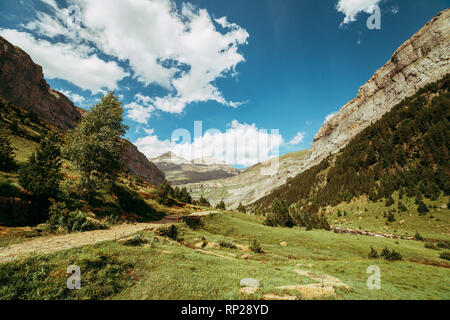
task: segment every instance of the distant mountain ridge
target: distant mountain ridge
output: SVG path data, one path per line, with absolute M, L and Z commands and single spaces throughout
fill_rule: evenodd
M 20 48 L 11 44 L 7 40 L 0 36 L 0 96 L 11 103 L 34 113 L 48 123 L 65 131 L 75 127 L 82 118 L 83 110 L 78 108 L 63 94 L 50 88 L 43 75 L 42 67 L 34 63 L 30 56 Z M 129 170 L 144 180 L 155 185 L 159 185 L 165 181 L 165 175 L 139 151 L 136 146 L 125 140 L 124 142 L 125 148 L 123 156 L 126 166 Z
M 240 174 L 239 170 L 231 166 L 220 160 L 214 158 L 206 157 L 201 158 L 190 161 L 178 156 L 171 152 L 167 152 L 155 158 L 150 159 L 158 168 L 164 172 L 168 181 L 175 185 L 205 181 L 209 181 L 224 178 L 230 177 Z

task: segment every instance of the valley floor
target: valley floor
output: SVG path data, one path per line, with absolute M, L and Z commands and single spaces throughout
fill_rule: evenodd
M 439 257 L 443 249 L 426 249 L 422 241 L 401 240 L 342 234 L 324 231 L 306 231 L 302 228 L 274 228 L 263 226 L 261 217 L 226 212 L 201 218 L 201 225 L 188 227 L 185 223 L 178 223 L 179 241 L 156 236 L 153 230 L 140 232 L 143 238 L 149 239 L 149 243 L 138 246 L 126 246 L 114 240 L 44 255 L 26 257 L 15 261 L 0 264 L 0 299 L 167 299 L 171 300 L 186 299 L 355 299 L 450 299 L 450 262 Z M 379 252 L 386 247 L 397 250 L 403 257 L 402 261 L 391 262 L 381 259 L 368 259 L 371 246 Z M 68 265 L 80 265 L 82 289 L 73 291 L 66 289 Z M 373 290 L 368 289 L 367 282 L 372 273 L 367 273 L 370 266 L 377 266 L 380 271 L 381 289 Z M 245 278 L 254 278 L 260 281 L 260 288 L 246 293 L 241 290 L 240 281 Z M 254 239 L 261 244 L 264 253 L 250 252 L 249 247 Z M 236 248 L 229 248 L 229 244 L 233 244 Z

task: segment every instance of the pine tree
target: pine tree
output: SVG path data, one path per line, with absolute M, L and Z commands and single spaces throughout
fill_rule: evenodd
M 239 212 L 244 213 L 246 212 L 246 208 L 241 204 L 243 203 L 240 203 L 237 209 Z
M 8 172 L 13 170 L 16 168 L 16 164 L 14 156 L 15 156 L 13 149 L 11 146 L 10 140 L 4 133 L 0 133 L 0 171 L 3 171 Z
M 57 197 L 59 190 L 59 184 L 63 177 L 61 171 L 61 154 L 59 142 L 56 134 L 49 134 L 41 140 L 40 147 L 32 154 L 28 160 L 19 171 L 19 182 L 26 190 L 30 192 L 36 197 L 41 199 L 45 199 Z
M 226 210 L 226 206 L 223 200 L 221 200 L 221 201 L 216 207 L 216 209 L 225 210 Z

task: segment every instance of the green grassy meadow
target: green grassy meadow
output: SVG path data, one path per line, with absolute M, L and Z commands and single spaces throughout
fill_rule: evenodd
M 424 242 L 348 235 L 324 231 L 306 231 L 301 228 L 274 228 L 263 226 L 260 217 L 227 212 L 201 218 L 201 224 L 194 230 L 183 224 L 178 224 L 179 238 L 177 242 L 166 238 L 154 237 L 154 232 L 144 232 L 141 236 L 151 241 L 141 246 L 128 246 L 112 241 L 44 256 L 32 257 L 0 265 L 0 299 L 171 299 L 261 299 L 264 294 L 288 294 L 303 298 L 298 292 L 277 290 L 277 286 L 315 283 L 312 279 L 298 275 L 293 270 L 298 269 L 339 278 L 352 289 L 337 289 L 335 299 L 450 299 L 450 264 L 438 256 L 444 249 L 433 250 L 424 247 Z M 204 254 L 194 249 L 195 244 L 204 240 L 209 243 L 223 241 L 236 244 L 249 245 L 254 239 L 258 240 L 265 253 L 261 254 L 228 248 L 202 249 L 218 256 Z M 71 264 L 79 265 L 81 269 L 82 289 L 71 291 L 66 288 L 66 269 Z M 371 245 L 379 252 L 385 247 L 399 251 L 403 257 L 402 261 L 390 262 L 380 259 L 367 258 Z M 240 279 L 251 277 L 260 280 L 262 289 L 254 295 L 239 295 Z M 368 290 L 366 283 L 368 278 L 367 267 L 377 265 L 381 271 L 381 290 Z M 242 259 L 242 254 L 251 254 L 248 260 Z M 288 243 L 286 248 L 279 244 L 284 241 Z

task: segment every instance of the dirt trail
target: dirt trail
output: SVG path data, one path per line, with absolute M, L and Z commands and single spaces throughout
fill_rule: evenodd
M 0 264 L 9 261 L 31 254 L 46 254 L 92 244 L 124 238 L 129 236 L 137 232 L 145 230 L 154 229 L 166 224 L 175 223 L 179 222 L 182 217 L 181 215 L 166 216 L 163 220 L 147 223 L 123 224 L 104 230 L 99 230 L 61 235 L 56 235 L 43 237 L 20 243 L 0 248 Z M 190 215 L 199 217 L 212 214 L 215 212 L 201 212 Z

